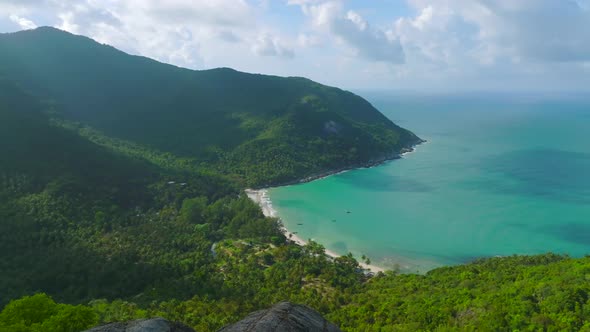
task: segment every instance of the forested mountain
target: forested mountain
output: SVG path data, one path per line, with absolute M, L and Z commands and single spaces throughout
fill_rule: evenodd
M 391 156 L 420 141 L 415 135 L 396 126 L 360 97 L 301 78 L 282 78 L 241 73 L 228 69 L 192 71 L 129 55 L 88 39 L 49 28 L 0 35 L 0 307 L 0 331 L 76 331 L 104 322 L 159 316 L 189 325 L 200 331 L 213 331 L 246 316 L 250 312 L 286 300 L 311 306 L 346 330 L 577 330 L 590 328 L 590 259 L 573 259 L 554 255 L 489 259 L 462 266 L 437 269 L 424 275 L 399 275 L 392 271 L 372 278 L 363 272 L 352 255 L 332 259 L 325 256 L 323 247 L 313 241 L 305 246 L 292 245 L 281 232 L 279 221 L 266 217 L 242 192 L 246 185 L 262 185 L 299 179 L 319 172 L 358 165 Z
M 174 210 L 187 197 L 206 201 L 237 194 L 237 189 L 218 176 L 193 172 L 173 171 L 141 159 L 129 157 L 111 148 L 98 145 L 81 136 L 76 132 L 52 122 L 43 110 L 51 110 L 52 106 L 43 104 L 11 83 L 0 79 L 0 266 L 3 272 L 0 281 L 1 302 L 31 291 L 43 290 L 55 294 L 60 298 L 76 301 L 102 296 L 134 295 L 163 276 L 171 277 L 175 274 L 165 271 L 172 262 L 152 262 L 160 255 L 170 255 L 177 251 L 192 251 L 191 258 L 200 263 L 194 253 L 207 256 L 209 248 L 195 247 L 204 244 L 186 243 L 180 238 L 198 232 L 189 222 L 164 222 L 173 217 L 165 215 L 167 206 Z M 144 237 L 149 237 L 148 232 L 161 232 L 151 245 L 160 240 L 154 252 L 140 254 L 145 249 Z M 165 248 L 172 245 L 172 241 L 183 243 L 184 249 Z M 169 179 L 183 182 L 184 186 L 167 184 Z M 269 224 L 267 232 L 274 232 Z
M 372 160 L 392 157 L 402 149 L 420 142 L 414 134 L 397 126 L 360 97 L 348 92 L 322 85 L 303 78 L 284 78 L 272 76 L 248 74 L 225 68 L 201 71 L 194 71 L 159 63 L 143 57 L 131 56 L 108 46 L 52 28 L 40 28 L 36 30 L 0 35 L 0 73 L 34 94 L 57 103 L 67 119 L 81 122 L 114 137 L 135 142 L 159 150 L 194 159 L 198 162 L 236 175 L 248 184 L 257 185 L 289 181 L 343 166 L 357 166 Z
M 419 142 L 416 136 L 394 125 L 360 97 L 299 78 L 289 79 L 241 73 L 227 69 L 195 72 L 128 55 L 88 39 L 49 28 L 0 35 L 0 271 L 0 305 L 26 294 L 45 292 L 60 301 L 77 304 L 99 299 L 131 299 L 139 305 L 196 298 L 206 301 L 238 303 L 244 312 L 293 296 L 302 302 L 319 288 L 330 287 L 344 291 L 364 278 L 352 256 L 333 262 L 323 257 L 315 244 L 303 249 L 287 242 L 276 220 L 263 217 L 259 208 L 240 191 L 247 184 L 292 180 L 338 167 L 368 162 L 374 158 L 395 155 L 400 149 Z M 10 313 L 0 326 L 10 325 L 13 332 L 19 323 Z M 308 275 L 316 275 L 313 288 L 301 282 Z M 210 329 L 226 322 L 229 317 L 207 323 Z M 22 329 L 31 330 L 29 318 Z

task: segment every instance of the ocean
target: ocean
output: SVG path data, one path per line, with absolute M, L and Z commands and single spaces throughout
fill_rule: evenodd
M 307 183 L 269 189 L 273 205 L 286 227 L 303 239 L 313 239 L 338 254 L 352 253 L 357 257 L 368 256 L 374 265 L 403 272 L 425 272 L 437 267 L 469 262 L 478 258 L 519 254 L 562 253 L 577 257 L 590 253 L 590 141 L 587 137 L 590 132 L 590 99 L 581 95 L 505 94 L 425 95 L 406 93 L 362 92 L 362 96 L 397 124 L 411 130 L 428 142 L 417 147 L 415 152 L 377 167 L 349 171 Z

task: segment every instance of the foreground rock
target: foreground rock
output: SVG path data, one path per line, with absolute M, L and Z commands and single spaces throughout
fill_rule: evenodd
M 342 332 L 339 328 L 325 319 L 317 312 L 306 306 L 293 304 L 289 302 L 281 302 L 268 309 L 263 310 L 252 313 L 242 320 L 232 325 L 223 327 L 219 332 L 272 332 L 276 331 L 281 332 Z M 154 318 L 123 322 L 111 323 L 93 328 L 83 332 L 195 332 L 193 329 L 182 324 L 168 321 L 162 318 Z
M 168 321 L 162 318 L 155 318 L 151 319 L 145 319 L 126 322 L 122 322 L 112 323 L 90 329 L 84 332 L 196 332 L 192 329 L 182 324 Z
M 281 302 L 268 309 L 255 312 L 249 315 L 244 319 L 234 324 L 223 328 L 218 332 L 269 332 L 273 331 L 296 332 L 302 331 L 311 332 L 341 332 L 339 328 L 322 317 L 319 313 L 308 307 L 287 302 Z

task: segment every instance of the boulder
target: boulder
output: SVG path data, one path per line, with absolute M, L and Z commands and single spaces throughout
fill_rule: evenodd
M 193 329 L 179 323 L 174 322 L 170 322 L 162 318 L 153 318 L 151 319 L 143 319 L 126 322 L 121 322 L 111 323 L 93 328 L 83 332 L 195 332 Z
M 242 320 L 234 324 L 222 328 L 219 332 L 269 332 L 273 331 L 290 332 L 340 332 L 341 330 L 335 325 L 331 323 L 324 318 L 317 312 L 306 306 L 293 304 L 289 302 L 281 302 L 268 309 L 263 310 L 252 313 Z

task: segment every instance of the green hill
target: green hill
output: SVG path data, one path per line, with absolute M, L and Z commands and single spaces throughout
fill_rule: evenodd
M 393 157 L 402 150 L 421 142 L 414 134 L 397 126 L 360 97 L 339 89 L 325 86 L 303 78 L 284 78 L 272 76 L 248 74 L 225 68 L 201 71 L 193 71 L 159 63 L 143 57 L 131 56 L 108 46 L 52 28 L 40 28 L 36 30 L 0 35 L 0 74 L 20 84 L 33 94 L 57 102 L 67 119 L 81 122 L 114 137 L 193 159 L 229 174 L 234 174 L 250 185 L 261 185 L 291 181 L 334 169 L 357 166 Z
M 129 55 L 85 38 L 48 28 L 0 35 L 0 307 L 0 331 L 78 331 L 98 323 L 158 316 L 185 323 L 201 331 L 213 331 L 252 312 L 284 300 L 310 305 L 347 331 L 590 331 L 590 258 L 573 259 L 550 254 L 487 259 L 460 266 L 440 268 L 423 275 L 387 273 L 372 277 L 365 274 L 351 255 L 328 259 L 322 246 L 312 241 L 304 247 L 292 244 L 282 235 L 278 221 L 267 217 L 240 191 L 247 185 L 286 182 L 326 171 L 366 164 L 390 157 L 420 141 L 415 135 L 396 126 L 360 97 L 304 79 L 245 74 L 228 69 L 192 71 Z
M 149 157 L 141 158 L 120 152 L 117 147 L 96 144 L 75 131 L 52 121 L 47 114 L 54 110 L 54 106 L 39 101 L 12 83 L 0 78 L 0 268 L 3 272 L 0 278 L 0 303 L 36 291 L 46 291 L 68 301 L 88 300 L 97 297 L 109 297 L 135 295 L 157 282 L 186 277 L 187 271 L 172 271 L 180 256 L 191 257 L 205 266 L 209 250 L 198 246 L 212 244 L 200 240 L 203 233 L 184 220 L 176 222 L 175 213 L 182 205 L 185 198 L 203 197 L 205 202 L 236 195 L 238 189 L 220 176 L 194 171 L 184 171 L 147 161 Z M 211 239 L 222 237 L 224 232 L 211 225 Z M 147 245 L 146 238 L 157 232 L 162 232 Z M 171 179 L 184 183 L 182 187 L 167 184 Z M 182 242 L 182 236 L 195 236 L 191 243 Z M 170 244 L 173 240 L 184 244 L 184 248 Z M 148 252 L 141 252 L 151 245 L 158 247 Z M 274 232 L 269 222 L 266 232 Z M 177 258 L 165 261 L 164 255 Z
M 283 78 L 241 73 L 228 69 L 193 71 L 166 65 L 145 58 L 131 56 L 91 40 L 50 28 L 0 35 L 0 270 L 0 304 L 24 295 L 42 291 L 68 303 L 85 303 L 93 299 L 133 299 L 139 303 L 206 296 L 212 299 L 245 298 L 251 289 L 242 277 L 245 262 L 234 262 L 231 253 L 246 244 L 248 261 L 256 265 L 260 254 L 265 265 L 280 260 L 282 274 L 300 265 L 303 249 L 286 242 L 275 219 L 264 218 L 259 208 L 238 190 L 247 185 L 299 179 L 312 174 L 367 163 L 376 159 L 394 156 L 401 150 L 420 141 L 415 135 L 394 125 L 359 96 L 300 78 Z M 323 260 L 318 271 L 330 274 L 322 279 L 343 289 L 361 278 L 354 264 L 343 263 L 342 267 Z M 284 253 L 280 259 L 264 253 L 272 247 Z M 264 280 L 256 266 L 248 279 Z M 292 282 L 286 293 L 296 293 L 302 286 Z M 262 297 L 257 305 L 267 305 L 272 297 Z M 303 270 L 292 275 L 301 280 Z

